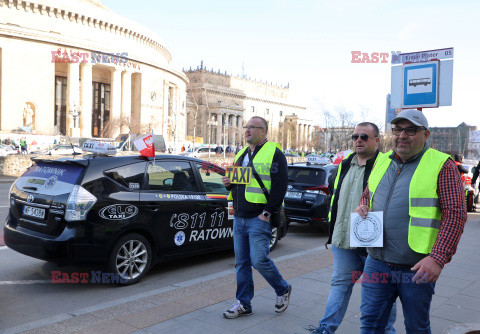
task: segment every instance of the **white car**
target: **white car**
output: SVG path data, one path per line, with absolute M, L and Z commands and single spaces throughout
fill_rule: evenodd
M 5 156 L 13 154 L 18 154 L 18 151 L 11 146 L 9 145 L 0 144 L 0 156 Z
M 191 148 L 184 152 L 180 153 L 180 155 L 190 157 L 208 157 L 209 153 L 209 148 L 207 147 L 202 147 L 198 148 Z M 215 148 L 211 147 L 210 150 L 210 155 L 215 155 Z
M 55 146 L 47 152 L 47 154 L 54 155 L 64 155 L 81 154 L 85 153 L 80 147 L 72 145 L 65 145 L 61 144 L 63 145 L 57 145 Z

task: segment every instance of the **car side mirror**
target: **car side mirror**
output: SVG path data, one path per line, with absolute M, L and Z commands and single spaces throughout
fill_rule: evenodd
M 166 178 L 168 179 L 164 179 L 163 184 L 166 186 L 172 186 L 173 184 L 173 178 Z

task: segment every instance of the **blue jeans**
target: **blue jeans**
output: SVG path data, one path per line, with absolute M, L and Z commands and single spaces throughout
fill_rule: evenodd
M 354 249 L 344 249 L 332 245 L 332 250 L 334 257 L 334 270 L 331 281 L 330 291 L 326 307 L 324 318 L 319 321 L 319 326 L 318 331 L 321 333 L 334 333 L 340 325 L 343 319 L 347 309 L 355 281 L 360 277 L 363 271 L 366 257 L 360 254 Z M 386 332 L 392 334 L 397 332 L 393 326 L 396 319 L 396 307 L 393 307 L 390 315 Z
M 364 271 L 368 279 L 363 280 L 362 285 L 362 302 L 361 309 L 362 313 L 361 322 L 361 333 L 383 333 L 391 307 L 397 296 L 400 298 L 405 320 L 406 333 L 431 333 L 429 317 L 430 304 L 434 293 L 435 283 L 426 283 L 418 284 L 411 282 L 414 274 L 410 269 L 410 266 L 399 266 L 391 265 L 368 256 L 365 264 Z
M 254 284 L 252 270 L 252 266 L 258 271 L 273 288 L 278 296 L 281 296 L 287 292 L 289 288 L 289 284 L 284 280 L 272 260 L 268 258 L 271 235 L 271 224 L 261 220 L 257 217 L 251 218 L 243 218 L 235 216 L 234 219 L 233 232 L 235 259 L 236 276 L 237 284 L 236 298 L 240 301 L 245 308 L 251 308 L 251 301 L 254 295 Z

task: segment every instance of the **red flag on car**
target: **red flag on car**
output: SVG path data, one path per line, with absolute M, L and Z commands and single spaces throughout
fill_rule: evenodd
M 333 157 L 333 164 L 340 164 L 342 160 L 346 157 L 351 153 L 352 153 L 352 150 L 347 150 L 339 152 Z
M 142 156 L 149 157 L 154 157 L 155 155 L 155 151 L 153 139 L 153 130 L 150 134 L 143 137 L 137 138 L 134 142 L 135 146 Z

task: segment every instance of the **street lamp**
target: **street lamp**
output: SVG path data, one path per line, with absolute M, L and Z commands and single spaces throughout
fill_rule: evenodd
M 212 126 L 218 126 L 218 121 L 215 121 L 213 116 L 212 115 L 211 120 L 208 121 L 207 124 L 209 127 L 209 138 L 208 142 L 209 142 L 208 152 L 208 156 L 210 159 L 211 149 L 211 138 Z
M 76 104 L 74 104 L 72 108 L 71 108 L 69 112 L 73 119 L 73 128 L 77 128 L 77 117 L 79 117 L 81 113 L 77 108 Z

